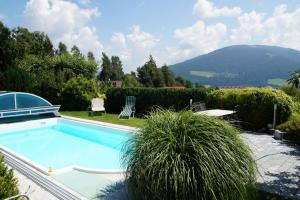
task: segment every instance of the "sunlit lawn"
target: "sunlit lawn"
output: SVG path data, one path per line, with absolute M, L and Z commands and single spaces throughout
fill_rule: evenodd
M 72 117 L 76 117 L 84 119 L 92 120 L 104 122 L 116 124 L 128 126 L 140 128 L 144 125 L 145 121 L 145 119 L 139 118 L 133 117 L 135 118 L 125 119 L 119 119 L 117 114 L 102 113 L 102 114 L 97 113 L 92 116 L 91 116 L 89 111 L 63 111 L 62 110 L 61 115 L 71 116 Z

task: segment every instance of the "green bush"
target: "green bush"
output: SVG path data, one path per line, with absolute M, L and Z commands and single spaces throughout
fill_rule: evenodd
M 7 165 L 4 162 L 3 156 L 0 155 L 0 199 L 4 199 L 18 194 L 19 192 L 17 186 L 17 179 L 15 178 L 14 177 L 12 169 L 8 169 Z
M 296 88 L 292 86 L 284 86 L 282 89 L 286 94 L 292 97 L 295 101 L 300 102 L 300 89 L 298 88 Z
M 75 111 L 82 110 L 87 110 L 90 103 L 91 99 L 97 96 L 98 94 L 98 87 L 96 81 L 87 79 L 82 76 L 78 76 L 69 80 L 66 84 L 64 84 L 62 91 L 61 100 L 62 98 L 62 109 L 65 110 L 77 110 Z
M 289 120 L 283 123 L 278 126 L 277 125 L 277 130 L 278 129 L 284 132 L 288 132 L 287 133 L 285 136 L 286 139 L 293 140 L 299 142 L 300 142 L 300 114 L 293 114 L 289 119 Z
M 281 123 L 287 120 L 291 115 L 296 106 L 291 97 L 290 97 L 283 92 L 279 90 L 270 88 L 244 88 L 242 89 L 225 89 L 215 90 L 211 92 L 208 96 L 208 106 L 212 108 L 237 109 L 239 117 L 242 121 L 246 122 L 245 124 L 247 128 L 256 129 L 266 127 L 267 123 L 272 123 L 273 119 L 273 112 L 274 104 L 277 104 L 278 107 L 277 112 L 277 124 Z
M 202 115 L 194 115 L 189 111 L 182 112 L 162 111 L 157 110 L 151 113 L 144 128 L 130 138 L 125 146 L 123 158 L 124 163 L 127 167 L 127 179 L 130 191 L 138 199 L 170 199 L 179 200 L 183 199 L 232 200 L 241 200 L 250 198 L 250 195 L 254 193 L 254 189 L 256 166 L 249 149 L 240 138 L 236 129 L 220 119 L 215 118 Z
M 200 89 L 190 89 L 178 90 L 174 89 L 152 88 L 110 88 L 106 94 L 107 98 L 105 102 L 105 107 L 108 112 L 115 113 L 120 113 L 125 103 L 126 96 L 136 96 L 136 110 L 137 114 L 145 114 L 151 110 L 153 106 L 157 106 L 168 109 L 168 108 L 172 108 L 178 111 L 185 108 L 189 106 L 190 99 L 193 99 L 195 101 L 205 100 L 207 93 L 207 89 L 202 88 Z

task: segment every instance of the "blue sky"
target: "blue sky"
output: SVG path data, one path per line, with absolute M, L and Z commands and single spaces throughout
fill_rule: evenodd
M 102 50 L 110 55 L 118 55 L 122 58 L 126 72 L 134 70 L 145 62 L 150 54 L 154 56 L 160 66 L 165 63 L 171 64 L 203 54 L 225 46 L 239 44 L 261 44 L 281 46 L 300 50 L 300 0 L 191 0 L 95 0 L 0 0 L 0 20 L 10 27 L 24 26 L 33 31 L 37 30 L 46 32 L 56 46 L 60 40 L 70 48 L 74 43 L 85 53 L 93 51 L 99 60 Z

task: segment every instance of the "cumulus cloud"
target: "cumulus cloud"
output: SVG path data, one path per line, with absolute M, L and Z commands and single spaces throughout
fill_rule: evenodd
M 112 54 L 119 55 L 120 57 L 128 67 L 124 70 L 127 71 L 134 70 L 139 66 L 143 64 L 148 58 L 149 54 L 153 53 L 153 49 L 157 46 L 157 44 L 161 40 L 149 32 L 143 31 L 139 25 L 134 25 L 129 28 L 129 32 L 127 33 L 116 32 L 112 34 L 111 41 L 111 45 L 109 49 L 109 53 Z
M 123 33 L 117 32 L 115 33 L 114 33 L 111 39 L 112 44 L 117 47 L 124 48 L 126 48 L 127 47 L 126 42 L 126 37 Z
M 230 41 L 236 43 L 243 43 L 248 42 L 252 40 L 254 35 L 258 34 L 262 34 L 264 29 L 262 22 L 265 15 L 264 13 L 258 13 L 255 11 L 253 11 L 249 13 L 244 13 L 244 14 L 238 17 L 238 22 L 239 26 L 237 28 L 233 28 L 231 31 L 231 35 L 229 37 Z
M 300 49 L 300 8 L 296 8 L 294 11 L 288 12 L 287 5 L 280 5 L 274 8 L 273 14 L 268 17 L 266 17 L 264 13 L 258 13 L 254 11 L 249 13 L 245 13 L 241 16 L 238 19 L 239 24 L 238 28 L 234 28 L 231 30 L 231 34 L 228 41 L 235 43 L 260 43 L 270 45 L 275 45 L 292 48 Z
M 242 9 L 239 7 L 230 7 L 224 6 L 226 7 L 217 8 L 211 0 L 198 0 L 196 4 L 194 5 L 193 9 L 193 13 L 203 17 L 204 18 L 210 18 L 224 16 L 234 16 L 238 15 L 242 13 Z
M 100 11 L 96 8 L 91 9 L 83 8 L 79 7 L 76 3 L 64 0 L 31 0 L 27 1 L 26 6 L 24 13 L 27 24 L 32 30 L 37 30 L 46 32 L 51 38 L 56 46 L 60 40 L 65 43 L 70 47 L 74 44 L 78 46 L 85 53 L 90 50 L 99 53 L 103 50 L 103 46 L 98 37 L 96 33 L 96 28 L 88 25 L 88 23 L 92 18 L 100 15 Z
M 223 39 L 226 35 L 227 29 L 226 25 L 222 23 L 218 23 L 213 25 L 206 25 L 203 21 L 199 20 L 192 26 L 174 30 L 174 36 L 179 40 L 180 48 L 173 52 L 175 54 L 181 54 L 186 57 L 195 54 L 207 53 L 219 47 Z M 173 49 L 168 49 L 171 50 Z
M 143 49 L 149 49 L 155 46 L 159 41 L 159 39 L 153 36 L 151 33 L 147 32 L 141 31 L 140 26 L 136 25 L 135 25 L 130 28 L 131 32 L 131 33 L 127 35 L 127 39 L 133 44 L 137 47 Z

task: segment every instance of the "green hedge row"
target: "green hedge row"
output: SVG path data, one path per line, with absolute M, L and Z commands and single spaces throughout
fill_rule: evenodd
M 153 106 L 157 106 L 168 109 L 171 108 L 177 111 L 190 107 L 189 106 L 190 99 L 193 99 L 193 101 L 202 101 L 206 99 L 207 93 L 207 89 L 202 88 L 200 89 L 186 89 L 182 90 L 170 89 L 158 88 L 160 89 L 154 88 L 112 88 L 107 91 L 106 95 L 107 99 L 106 98 L 105 105 L 106 111 L 110 113 L 120 113 L 125 103 L 126 96 L 136 96 L 136 113 L 139 115 L 147 114 L 153 107 Z
M 269 88 L 247 88 L 225 89 L 207 90 L 209 89 L 188 89 L 184 90 L 166 89 L 144 88 L 110 88 L 106 94 L 107 98 L 105 102 L 105 107 L 107 112 L 116 113 L 120 113 L 124 105 L 126 96 L 134 96 L 137 98 L 136 109 L 137 114 L 146 114 L 155 106 L 159 106 L 163 108 L 174 108 L 176 111 L 188 108 L 190 98 L 194 101 L 205 101 L 209 109 L 217 108 L 222 109 L 238 110 L 238 114 L 239 120 L 243 121 L 246 128 L 254 130 L 266 127 L 267 124 L 272 123 L 273 119 L 273 107 L 276 103 L 278 107 L 277 112 L 277 124 L 283 123 L 291 116 L 292 112 L 296 109 L 296 105 L 290 97 L 280 90 Z
M 271 88 L 245 88 L 241 89 L 223 89 L 211 91 L 208 95 L 207 102 L 209 107 L 212 108 L 233 109 L 237 109 L 239 117 L 245 123 L 246 127 L 256 130 L 264 127 L 273 121 L 273 114 L 274 104 L 277 104 L 277 124 L 279 124 L 286 121 L 291 115 L 296 106 L 292 99 L 282 91 Z M 238 104 L 238 108 L 236 107 Z

